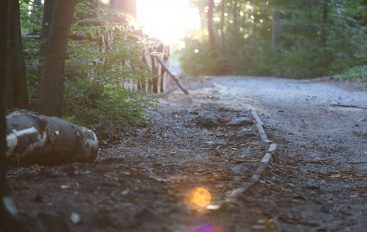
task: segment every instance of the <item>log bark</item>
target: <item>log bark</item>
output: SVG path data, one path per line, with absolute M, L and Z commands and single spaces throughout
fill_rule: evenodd
M 6 138 L 7 144 L 7 148 L 6 156 L 10 162 L 52 165 L 74 162 L 85 162 L 92 161 L 97 157 L 98 149 L 98 141 L 95 133 L 88 129 L 55 117 L 49 117 L 42 115 L 36 115 L 27 111 L 17 111 L 10 113 L 7 117 L 7 134 Z

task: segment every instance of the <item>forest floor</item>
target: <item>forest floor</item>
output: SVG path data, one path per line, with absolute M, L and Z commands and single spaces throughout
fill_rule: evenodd
M 224 232 L 265 231 L 363 231 L 367 226 L 367 92 L 343 84 L 322 80 L 305 81 L 268 78 L 234 77 L 211 77 L 191 84 L 190 97 L 175 92 L 162 99 L 158 108 L 149 111 L 148 124 L 137 127 L 130 127 L 117 136 L 115 141 L 101 139 L 102 148 L 98 160 L 87 164 L 72 164 L 50 167 L 35 165 L 28 167 L 12 167 L 8 173 L 15 201 L 19 210 L 24 212 L 41 211 L 62 216 L 73 231 L 125 231 Z M 279 145 L 277 155 L 257 184 L 253 186 L 228 207 L 214 208 L 226 197 L 227 193 L 241 186 L 253 175 L 268 147 L 259 136 L 250 109 L 256 109 L 261 118 L 270 139 Z M 200 206 L 210 201 L 209 209 Z

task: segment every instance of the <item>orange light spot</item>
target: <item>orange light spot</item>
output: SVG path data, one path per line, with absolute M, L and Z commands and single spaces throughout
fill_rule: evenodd
M 206 189 L 202 187 L 197 187 L 191 191 L 190 198 L 190 205 L 194 207 L 202 208 L 206 208 L 211 203 L 212 199 L 212 197 L 209 191 Z

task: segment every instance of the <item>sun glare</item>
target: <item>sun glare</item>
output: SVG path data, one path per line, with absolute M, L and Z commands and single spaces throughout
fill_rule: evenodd
M 143 27 L 144 32 L 161 40 L 166 44 L 170 45 L 180 41 L 184 36 L 186 31 L 190 29 L 199 29 L 200 25 L 200 20 L 199 15 L 196 9 L 190 7 L 189 0 L 137 0 L 137 17 L 138 21 Z

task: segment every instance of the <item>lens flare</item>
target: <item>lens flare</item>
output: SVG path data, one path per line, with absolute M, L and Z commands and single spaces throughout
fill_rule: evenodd
M 202 187 L 197 187 L 190 192 L 189 197 L 189 206 L 193 208 L 200 208 L 202 209 L 207 207 L 211 203 L 212 199 L 211 193 L 206 189 Z
M 192 231 L 193 232 L 224 232 L 224 229 L 220 227 L 215 226 L 211 224 L 203 224 L 199 226 Z
M 204 224 L 206 225 L 203 225 L 196 229 L 195 232 L 215 232 L 215 229 L 212 225 L 208 224 Z

